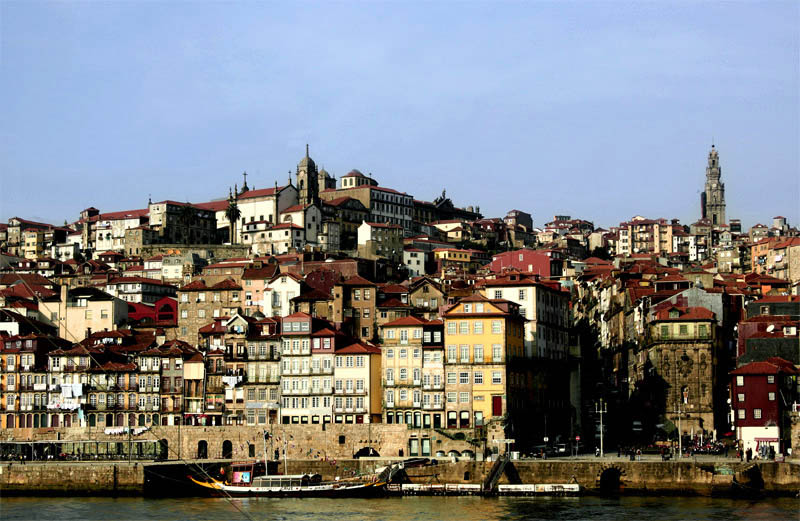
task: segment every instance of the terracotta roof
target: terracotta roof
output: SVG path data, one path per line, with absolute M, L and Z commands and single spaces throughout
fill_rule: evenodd
M 410 326 L 417 326 L 430 325 L 434 322 L 430 322 L 424 319 L 412 316 L 403 317 L 384 324 L 382 327 Z
M 352 286 L 374 286 L 376 284 L 358 275 L 356 275 L 340 283 L 341 285 Z
M 270 196 L 275 195 L 276 190 L 273 186 L 273 188 L 269 188 L 254 190 L 250 190 L 238 196 L 240 200 L 244 199 L 248 199 L 257 197 Z M 285 185 L 277 188 L 277 193 L 288 187 L 290 185 Z
M 365 221 L 364 223 L 372 227 L 381 228 L 402 229 L 402 227 L 398 225 L 394 224 L 393 224 L 370 222 Z
M 343 354 L 379 354 L 382 352 L 378 347 L 359 342 L 357 342 L 342 348 L 334 350 L 336 355 Z
M 783 373 L 792 374 L 800 374 L 800 371 L 790 362 L 778 357 L 772 357 L 765 361 L 751 362 L 729 373 L 732 375 L 767 375 Z
M 215 212 L 220 211 L 226 210 L 229 204 L 226 198 L 221 200 L 205 202 L 203 203 L 197 203 L 194 205 L 198 208 Z
M 99 214 L 99 220 L 116 220 L 133 219 L 138 218 L 145 217 L 149 215 L 149 207 L 144 209 L 140 209 L 111 212 Z
M 711 320 L 715 319 L 715 314 L 706 308 L 702 307 L 689 307 L 671 306 L 657 312 L 655 320 L 660 321 L 667 321 L 672 320 L 676 321 L 697 320 Z M 674 310 L 679 311 L 679 316 L 675 318 L 670 318 L 669 313 Z
M 410 307 L 409 305 L 396 298 L 388 299 L 377 305 L 378 308 L 399 308 Z
M 243 288 L 232 279 L 228 278 L 218 283 L 213 285 L 210 289 L 215 290 L 240 290 Z

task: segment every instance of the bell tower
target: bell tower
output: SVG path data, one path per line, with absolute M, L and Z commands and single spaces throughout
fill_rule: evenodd
M 316 165 L 309 155 L 309 147 L 306 143 L 306 153 L 304 158 L 298 163 L 296 172 L 298 195 L 298 202 L 301 204 L 309 204 L 317 201 L 319 192 L 318 181 L 318 174 Z
M 708 164 L 706 170 L 706 179 L 704 191 L 701 197 L 701 214 L 703 218 L 708 219 L 714 227 L 726 224 L 726 207 L 724 189 L 725 191 L 724 183 L 721 182 L 721 168 L 719 162 L 718 152 L 712 144 L 708 157 Z

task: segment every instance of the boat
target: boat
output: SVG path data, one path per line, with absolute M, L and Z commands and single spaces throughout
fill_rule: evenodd
M 369 479 L 323 481 L 320 474 L 270 475 L 266 473 L 258 475 L 259 470 L 266 468 L 262 461 L 251 461 L 231 464 L 230 479 L 223 481 L 212 478 L 202 481 L 189 474 L 188 478 L 195 484 L 205 489 L 212 491 L 212 495 L 241 497 L 246 496 L 271 497 L 370 497 L 384 495 L 386 491 L 386 482 L 381 480 L 381 475 L 376 475 Z

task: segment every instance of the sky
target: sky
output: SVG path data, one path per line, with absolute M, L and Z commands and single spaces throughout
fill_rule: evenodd
M 511 208 L 531 212 L 536 226 L 564 213 L 608 228 L 637 215 L 680 219 L 686 225 L 700 217 L 699 201 L 712 139 L 719 152 L 729 218 L 740 218 L 746 228 L 780 214 L 800 226 L 800 2 L 331 2 L 16 2 L 0 0 L 0 221 L 15 216 L 57 224 L 76 220 L 81 210 L 92 205 L 104 212 L 143 208 L 149 199 L 203 202 L 225 196 L 246 170 L 251 189 L 283 184 L 310 144 L 311 157 L 337 178 L 355 168 L 372 175 L 383 185 L 431 201 L 445 189 L 456 206 L 478 205 L 485 216 L 504 216 Z

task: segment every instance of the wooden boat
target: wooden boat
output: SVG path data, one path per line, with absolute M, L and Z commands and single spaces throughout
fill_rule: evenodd
M 230 479 L 225 481 L 216 480 L 212 478 L 208 481 L 200 481 L 190 475 L 189 479 L 197 485 L 211 491 L 213 495 L 232 496 L 288 497 L 368 497 L 384 495 L 386 491 L 386 483 L 376 476 L 370 480 L 348 480 L 322 481 L 320 474 L 272 475 L 255 475 L 259 468 L 265 468 L 261 461 L 236 463 L 231 466 Z

